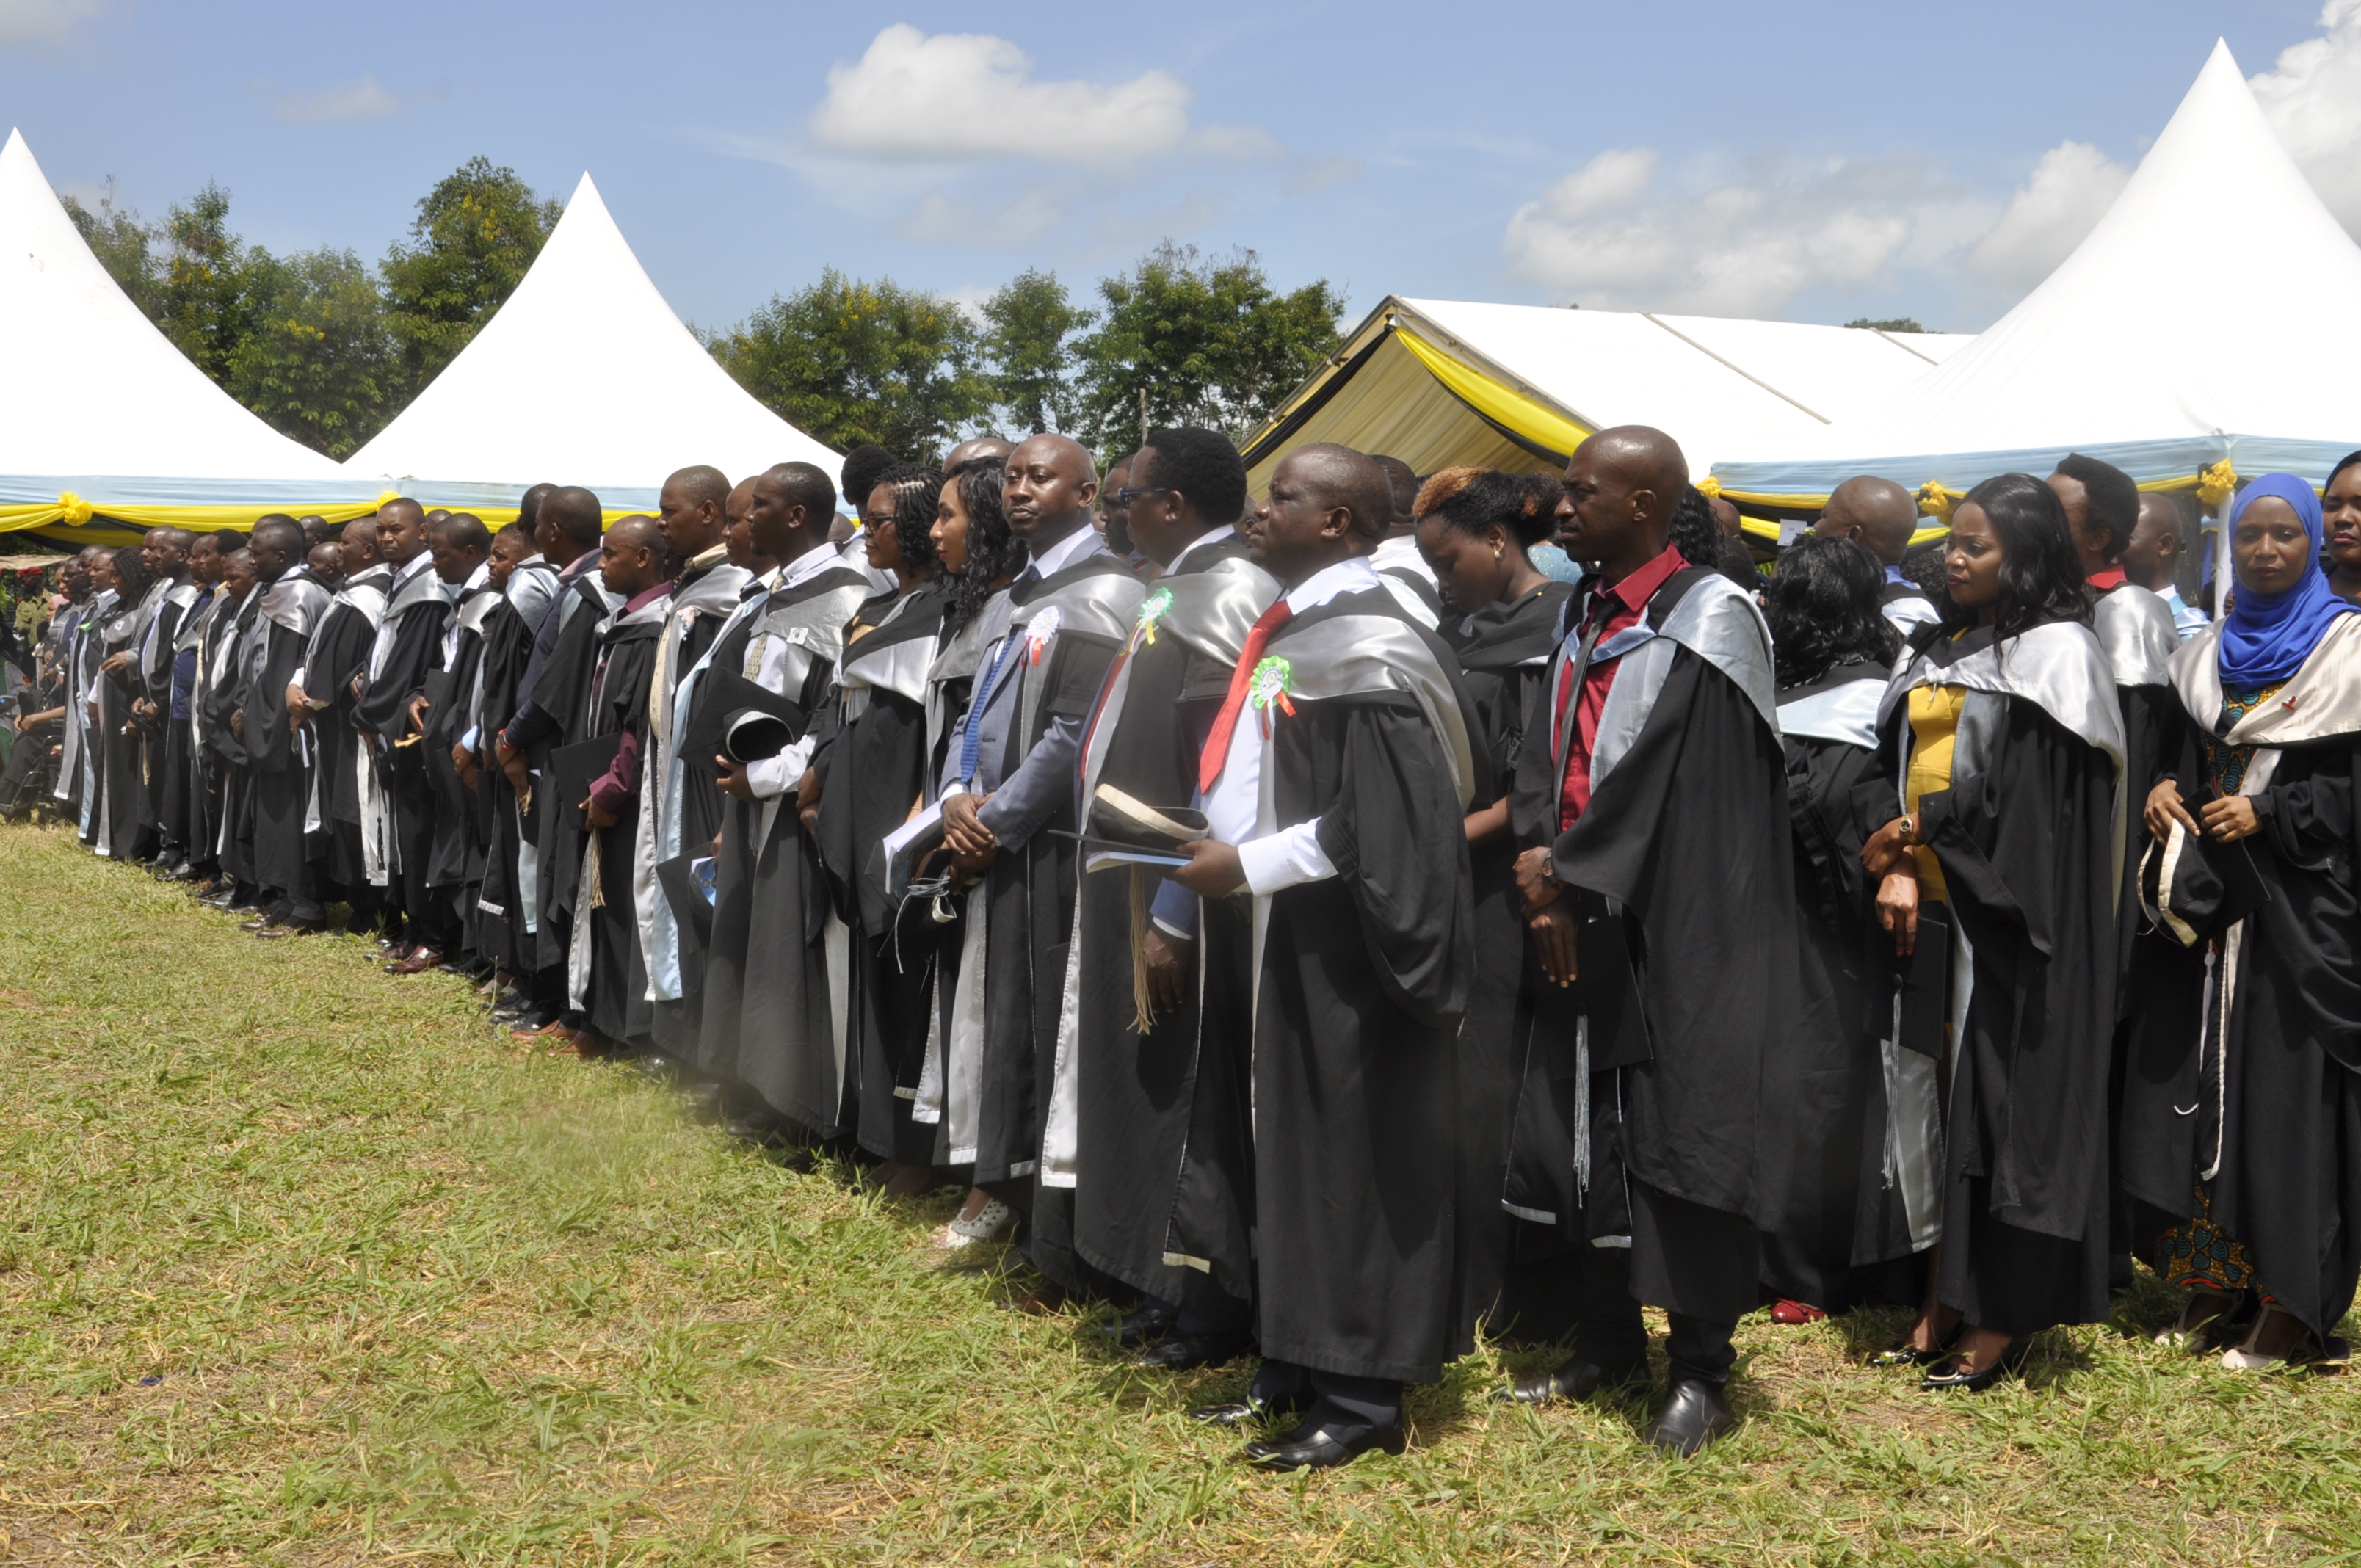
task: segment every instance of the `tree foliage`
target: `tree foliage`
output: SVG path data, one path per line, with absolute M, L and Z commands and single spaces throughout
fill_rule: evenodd
M 1927 330 L 1914 318 L 1903 317 L 1875 319 L 1863 317 L 1844 323 L 1848 329 L 1866 329 L 1888 332 L 1922 333 Z
M 256 308 L 251 330 L 230 354 L 228 390 L 276 429 L 335 458 L 346 457 L 379 429 L 395 408 L 396 346 L 377 283 L 355 253 L 324 248 L 281 259 L 264 257 L 249 269 Z
M 741 323 L 708 340 L 719 361 L 759 400 L 828 444 L 841 449 L 872 443 L 904 456 L 930 455 L 989 411 L 994 387 L 982 364 L 982 336 L 973 322 L 951 300 L 892 283 L 851 279 L 830 267 L 815 284 L 772 300 Z
M 563 213 L 561 202 L 540 199 L 511 168 L 494 166 L 480 154 L 441 181 L 418 203 L 410 245 L 394 244 L 381 265 L 388 323 L 398 347 L 396 374 L 401 397 L 414 395 L 458 354 L 520 283 Z
M 1071 421 L 1075 390 L 1073 337 L 1095 320 L 1094 313 L 1072 304 L 1066 288 L 1054 272 L 1028 269 L 995 291 L 981 307 L 984 318 L 983 346 L 993 364 L 992 385 L 994 399 L 1016 430 L 1033 433 L 1064 430 Z
M 1077 428 L 1109 452 L 1130 445 L 1141 424 L 1195 424 L 1224 431 L 1240 444 L 1337 346 L 1345 301 L 1324 279 L 1282 295 L 1271 287 L 1254 251 L 1242 249 L 1218 260 L 1168 241 L 1144 258 L 1131 272 L 1099 283 L 1104 308 L 1098 326 L 1076 345 L 1082 382 Z

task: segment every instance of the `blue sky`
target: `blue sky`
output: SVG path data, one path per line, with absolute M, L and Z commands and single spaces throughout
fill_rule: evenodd
M 212 178 L 232 191 L 234 224 L 274 250 L 328 244 L 380 256 L 434 180 L 478 151 L 562 196 L 587 168 L 675 309 L 719 326 L 831 266 L 973 298 L 1027 265 L 1086 284 L 1167 236 L 1214 251 L 1253 247 L 1283 287 L 1326 276 L 1363 312 L 1389 293 L 1831 321 L 1899 313 L 1957 331 L 1986 325 L 2086 232 L 2223 36 L 2347 227 L 2361 226 L 2361 0 L 1938 5 L 1343 5 L 1313 0 L 1203 0 L 1157 7 L 906 4 L 877 8 L 686 0 L 666 4 L 161 4 L 157 0 L 0 0 L 0 120 L 21 127 L 55 185 L 90 198 L 113 176 L 117 200 L 152 217 Z M 2191 244 L 2216 243 L 2227 208 L 2191 215 Z

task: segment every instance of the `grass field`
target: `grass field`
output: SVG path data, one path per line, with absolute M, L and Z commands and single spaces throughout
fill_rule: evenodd
M 1486 1402 L 1506 1372 L 1551 1361 L 1546 1350 L 1478 1355 L 1412 1398 L 1413 1448 L 1332 1475 L 1275 1479 L 1234 1467 L 1235 1440 L 1186 1422 L 1185 1406 L 1242 1387 L 1246 1365 L 1170 1382 L 1130 1373 L 1104 1346 L 1110 1314 L 1019 1310 L 1022 1278 L 950 1266 L 927 1242 L 956 1195 L 890 1205 L 740 1150 L 634 1073 L 525 1054 L 488 1031 L 461 981 L 386 978 L 349 938 L 259 945 L 173 891 L 92 858 L 59 829 L 0 829 L 0 1563 L 2318 1563 L 2361 1560 L 2361 1384 L 2347 1378 L 2235 1376 L 2146 1343 L 2175 1302 L 2148 1288 L 2118 1324 L 2046 1335 L 2025 1382 L 1980 1398 L 1927 1398 L 1854 1354 L 1896 1331 L 1892 1312 L 1781 1330 L 1758 1314 L 1741 1329 L 1742 1434 L 1686 1465 L 1655 1461 L 1636 1441 L 1637 1409 L 1510 1410 Z

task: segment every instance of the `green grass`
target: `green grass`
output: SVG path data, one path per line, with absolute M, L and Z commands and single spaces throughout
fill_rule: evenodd
M 391 981 L 347 938 L 263 945 L 142 875 L 93 860 L 58 829 L 0 828 L 0 1563 L 2314 1563 L 2361 1561 L 2361 1417 L 2354 1379 L 2233 1375 L 2134 1335 L 2171 1317 L 2169 1294 L 2144 1288 L 2118 1324 L 2046 1335 L 2026 1382 L 1975 1399 L 1927 1398 L 1851 1354 L 1895 1332 L 1892 1312 L 1787 1331 L 1753 1317 L 1741 1329 L 1742 1434 L 1687 1465 L 1649 1457 L 1631 1409 L 1508 1410 L 1485 1400 L 1508 1371 L 1550 1361 L 1547 1350 L 1479 1355 L 1412 1399 L 1413 1449 L 1329 1475 L 1271 1479 L 1233 1466 L 1234 1439 L 1191 1426 L 1185 1406 L 1243 1387 L 1246 1366 L 1170 1382 L 1128 1373 L 1102 1346 L 1107 1313 L 1025 1311 L 1022 1278 L 953 1267 L 927 1244 L 956 1194 L 901 1206 L 851 1193 L 832 1170 L 799 1174 L 738 1149 L 634 1074 L 524 1053 L 486 1029 L 466 987 L 446 976 Z

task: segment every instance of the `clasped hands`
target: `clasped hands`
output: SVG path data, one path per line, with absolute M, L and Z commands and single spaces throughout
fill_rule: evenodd
M 2177 782 L 2168 779 L 2157 784 L 2145 803 L 2144 821 L 2150 833 L 2159 843 L 2169 839 L 2171 825 L 2177 821 L 2188 833 L 2212 838 L 2216 842 L 2232 843 L 2259 832 L 2260 822 L 2252 799 L 2243 795 L 2226 796 L 2204 803 L 2193 817 L 2183 802 Z

